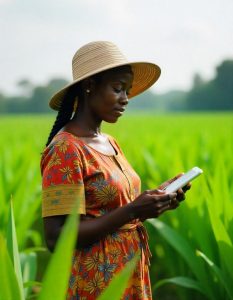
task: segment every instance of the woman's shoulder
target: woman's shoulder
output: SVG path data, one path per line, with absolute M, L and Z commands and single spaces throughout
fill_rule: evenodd
M 77 158 L 82 151 L 82 148 L 80 143 L 78 139 L 73 134 L 66 132 L 59 132 L 59 133 L 55 135 L 50 144 L 43 150 L 41 158 L 41 169 L 43 169 L 48 162 L 53 159 L 58 158 L 62 160 L 66 160 L 73 157 Z
M 65 131 L 60 131 L 62 132 L 57 133 L 51 142 L 49 146 L 52 147 L 57 147 L 62 146 L 66 148 L 68 147 L 71 148 L 80 148 L 81 146 L 81 144 L 79 138 L 73 134 L 69 132 Z
M 47 147 L 45 147 L 42 154 L 44 154 L 50 152 L 50 153 L 55 151 L 59 149 L 59 150 L 63 150 L 63 153 L 69 146 L 69 148 L 71 147 L 78 146 L 78 144 L 73 135 L 67 132 L 60 132 L 55 135 L 50 143 Z

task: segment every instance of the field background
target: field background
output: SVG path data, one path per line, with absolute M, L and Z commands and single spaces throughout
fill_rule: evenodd
M 164 115 L 151 114 L 132 114 L 128 113 L 114 125 L 104 124 L 103 130 L 116 138 L 120 144 L 126 156 L 140 176 L 142 181 L 142 190 L 154 188 L 167 179 L 196 165 L 204 169 L 204 174 L 194 182 L 191 191 L 187 193 L 187 198 L 177 210 L 169 212 L 157 220 L 147 223 L 148 230 L 150 235 L 150 244 L 153 255 L 151 270 L 151 278 L 155 299 L 232 299 L 233 273 L 232 269 L 233 263 L 233 186 L 232 182 L 233 174 L 233 113 L 168 114 Z M 46 265 L 50 256 L 48 252 L 38 248 L 44 246 L 40 213 L 41 207 L 41 180 L 39 164 L 41 153 L 54 120 L 54 116 L 48 115 L 12 115 L 10 116 L 1 116 L 0 125 L 0 230 L 4 231 L 8 215 L 10 198 L 13 198 L 19 247 L 22 254 L 30 247 L 37 247 L 35 250 L 37 263 L 37 280 L 41 279 Z M 163 285 L 163 279 L 173 278 L 172 282 Z

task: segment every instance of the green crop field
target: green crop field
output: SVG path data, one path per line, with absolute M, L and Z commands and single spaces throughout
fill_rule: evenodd
M 170 114 L 166 115 L 146 114 L 137 115 L 127 114 L 115 124 L 103 124 L 103 130 L 116 138 L 120 144 L 126 156 L 140 176 L 142 181 L 142 190 L 155 188 L 162 182 L 178 173 L 183 172 L 195 166 L 201 167 L 204 171 L 203 175 L 193 182 L 191 190 L 186 194 L 186 199 L 176 211 L 169 211 L 158 219 L 154 219 L 146 222 L 150 238 L 150 245 L 153 256 L 151 263 L 151 277 L 154 299 L 233 299 L 233 113 L 200 113 L 198 114 Z M 24 296 L 15 296 L 14 300 L 27 298 L 38 299 L 33 294 L 40 290 L 40 282 L 44 277 L 45 270 L 51 257 L 45 249 L 42 231 L 41 211 L 41 181 L 39 164 L 42 151 L 54 119 L 51 115 L 40 115 L 28 116 L 1 116 L 0 125 L 0 217 L 0 264 L 6 261 L 8 254 L 12 259 L 11 250 L 14 246 L 4 248 L 5 243 L 9 244 L 9 225 L 12 229 L 13 223 L 9 222 L 10 200 L 12 198 L 21 266 L 23 274 L 22 282 L 28 282 L 22 287 Z M 0 299 L 7 300 L 1 294 L 8 284 L 3 282 L 0 285 Z M 10 275 L 8 271 L 4 272 L 0 266 L 0 278 Z M 10 260 L 5 269 L 10 268 Z M 56 282 L 56 273 L 54 273 L 54 282 Z M 11 283 L 13 288 L 15 283 L 14 279 Z

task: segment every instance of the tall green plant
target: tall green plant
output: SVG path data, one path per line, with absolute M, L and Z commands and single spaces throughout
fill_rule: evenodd
M 12 261 L 15 272 L 17 278 L 18 286 L 19 284 L 20 296 L 22 300 L 24 296 L 23 285 L 22 274 L 19 255 L 17 239 L 16 234 L 14 216 L 12 200 L 11 199 L 10 208 L 7 231 L 7 244 L 8 252 Z
M 68 217 L 60 236 L 42 281 L 41 290 L 38 296 L 38 300 L 49 300 L 47 299 L 65 300 L 67 291 L 71 268 L 73 251 L 77 240 L 78 220 L 76 212 L 78 207 L 75 207 L 73 213 Z M 7 233 L 7 247 L 2 234 L 0 232 L 0 278 L 3 278 L 0 282 L 0 300 L 25 300 L 27 295 L 27 288 L 33 285 L 38 285 L 38 282 L 31 281 L 23 282 L 22 272 L 20 262 L 15 226 L 13 207 L 11 201 Z M 139 258 L 139 254 L 137 254 L 126 266 L 123 270 L 116 275 L 108 287 L 99 298 L 101 300 L 109 299 L 109 295 L 114 295 L 114 299 L 119 300 L 127 285 L 129 278 L 134 270 Z M 29 263 L 29 270 L 35 263 L 33 256 L 26 256 L 24 263 L 25 264 Z M 26 292 L 23 291 L 23 286 L 25 286 Z

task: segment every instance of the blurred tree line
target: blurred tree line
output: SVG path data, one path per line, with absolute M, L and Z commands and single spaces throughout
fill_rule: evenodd
M 61 88 L 68 84 L 67 80 L 57 78 L 59 79 L 53 79 L 48 82 L 45 86 L 35 86 L 28 80 L 22 80 L 18 82 L 18 86 L 22 91 L 19 96 L 13 96 L 7 97 L 3 95 L 5 94 L 0 93 L 0 112 L 5 113 L 46 113 L 51 111 L 48 106 L 48 102 L 51 96 Z
M 148 91 L 136 97 L 138 101 L 129 101 L 129 110 L 152 110 L 177 111 L 200 110 L 233 110 L 233 60 L 224 60 L 216 69 L 216 73 L 214 78 L 205 82 L 199 74 L 194 75 L 192 88 L 188 91 L 179 91 L 181 90 L 172 91 L 162 94 L 155 94 L 150 91 Z M 48 105 L 49 100 L 53 94 L 63 87 L 68 84 L 67 80 L 59 78 L 50 80 L 45 86 L 35 86 L 28 80 L 22 80 L 18 82 L 18 86 L 22 91 L 19 96 L 6 96 L 0 92 L 0 113 L 43 113 L 52 112 Z

